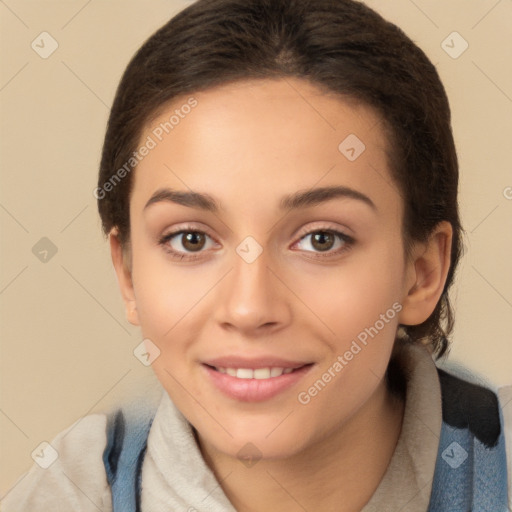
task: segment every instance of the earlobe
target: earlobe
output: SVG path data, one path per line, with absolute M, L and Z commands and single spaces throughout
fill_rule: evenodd
M 127 249 L 123 247 L 119 239 L 117 228 L 113 228 L 109 234 L 109 238 L 112 262 L 117 276 L 118 283 L 125 306 L 127 320 L 134 325 L 139 325 L 137 308 L 132 279 L 132 275 L 127 253 Z
M 434 310 L 443 292 L 450 265 L 452 235 L 453 231 L 450 222 L 442 221 L 435 229 L 426 243 L 418 245 L 414 248 L 408 271 L 409 276 L 404 289 L 403 308 L 400 315 L 400 323 L 404 325 L 418 325 L 427 320 Z

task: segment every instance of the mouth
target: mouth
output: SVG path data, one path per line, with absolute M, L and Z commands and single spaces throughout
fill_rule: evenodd
M 295 368 L 291 367 L 272 367 L 250 368 L 219 367 L 207 365 L 214 370 L 220 373 L 225 374 L 240 379 L 259 379 L 257 380 L 269 379 L 279 377 L 284 374 L 289 374 L 307 365 L 300 366 Z
M 259 402 L 271 399 L 291 388 L 309 372 L 314 363 L 302 363 L 280 362 L 271 364 L 267 363 L 257 363 L 237 365 L 233 363 L 226 364 L 228 365 L 204 363 L 202 365 L 211 384 L 229 398 L 244 402 Z

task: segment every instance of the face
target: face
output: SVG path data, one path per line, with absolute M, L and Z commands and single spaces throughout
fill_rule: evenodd
M 130 204 L 131 240 L 130 280 L 123 285 L 130 319 L 160 351 L 152 366 L 170 397 L 206 443 L 222 453 L 235 456 L 250 441 L 266 458 L 287 457 L 307 449 L 348 424 L 384 385 L 384 376 L 398 327 L 407 308 L 404 302 L 411 284 L 411 270 L 404 257 L 402 228 L 403 203 L 390 175 L 386 154 L 387 146 L 379 118 L 369 107 L 358 106 L 325 94 L 305 81 L 289 79 L 241 82 L 194 94 L 194 108 L 183 108 L 189 97 L 174 103 L 145 129 L 140 144 L 152 139 L 156 144 L 136 167 Z M 177 109 L 179 120 L 167 134 L 162 128 Z

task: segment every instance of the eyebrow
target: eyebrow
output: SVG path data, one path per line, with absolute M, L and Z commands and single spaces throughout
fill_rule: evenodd
M 338 198 L 349 198 L 363 202 L 375 211 L 378 211 L 375 203 L 366 195 L 352 188 L 343 186 L 333 186 L 329 187 L 322 187 L 313 189 L 301 190 L 286 196 L 280 200 L 280 210 L 293 210 L 318 205 L 327 201 Z M 181 191 L 164 188 L 156 191 L 147 202 L 144 207 L 144 210 L 153 204 L 161 202 L 169 202 L 184 206 L 211 212 L 216 213 L 220 210 L 220 205 L 213 197 L 208 194 L 191 191 Z
M 290 210 L 317 205 L 330 200 L 338 198 L 348 198 L 357 200 L 364 203 L 376 211 L 377 208 L 374 202 L 366 195 L 352 188 L 343 186 L 335 186 L 331 187 L 324 187 L 299 191 L 281 199 L 280 204 L 281 209 L 286 210 Z
M 208 194 L 191 191 L 180 191 L 166 188 L 157 190 L 151 197 L 144 206 L 144 210 L 148 208 L 150 205 L 161 202 L 171 202 L 180 205 L 212 212 L 218 212 L 219 206 L 217 202 Z

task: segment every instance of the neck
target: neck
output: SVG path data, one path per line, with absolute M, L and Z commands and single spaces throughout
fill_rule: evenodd
M 393 454 L 400 434 L 404 408 L 404 403 L 391 394 L 383 380 L 373 395 L 352 418 L 331 434 L 301 452 L 280 460 L 262 460 L 248 469 L 237 459 L 220 452 L 200 438 L 199 442 L 206 462 L 215 474 L 225 493 L 238 512 L 287 511 L 321 510 L 343 512 L 360 511 L 369 500 L 381 481 Z

